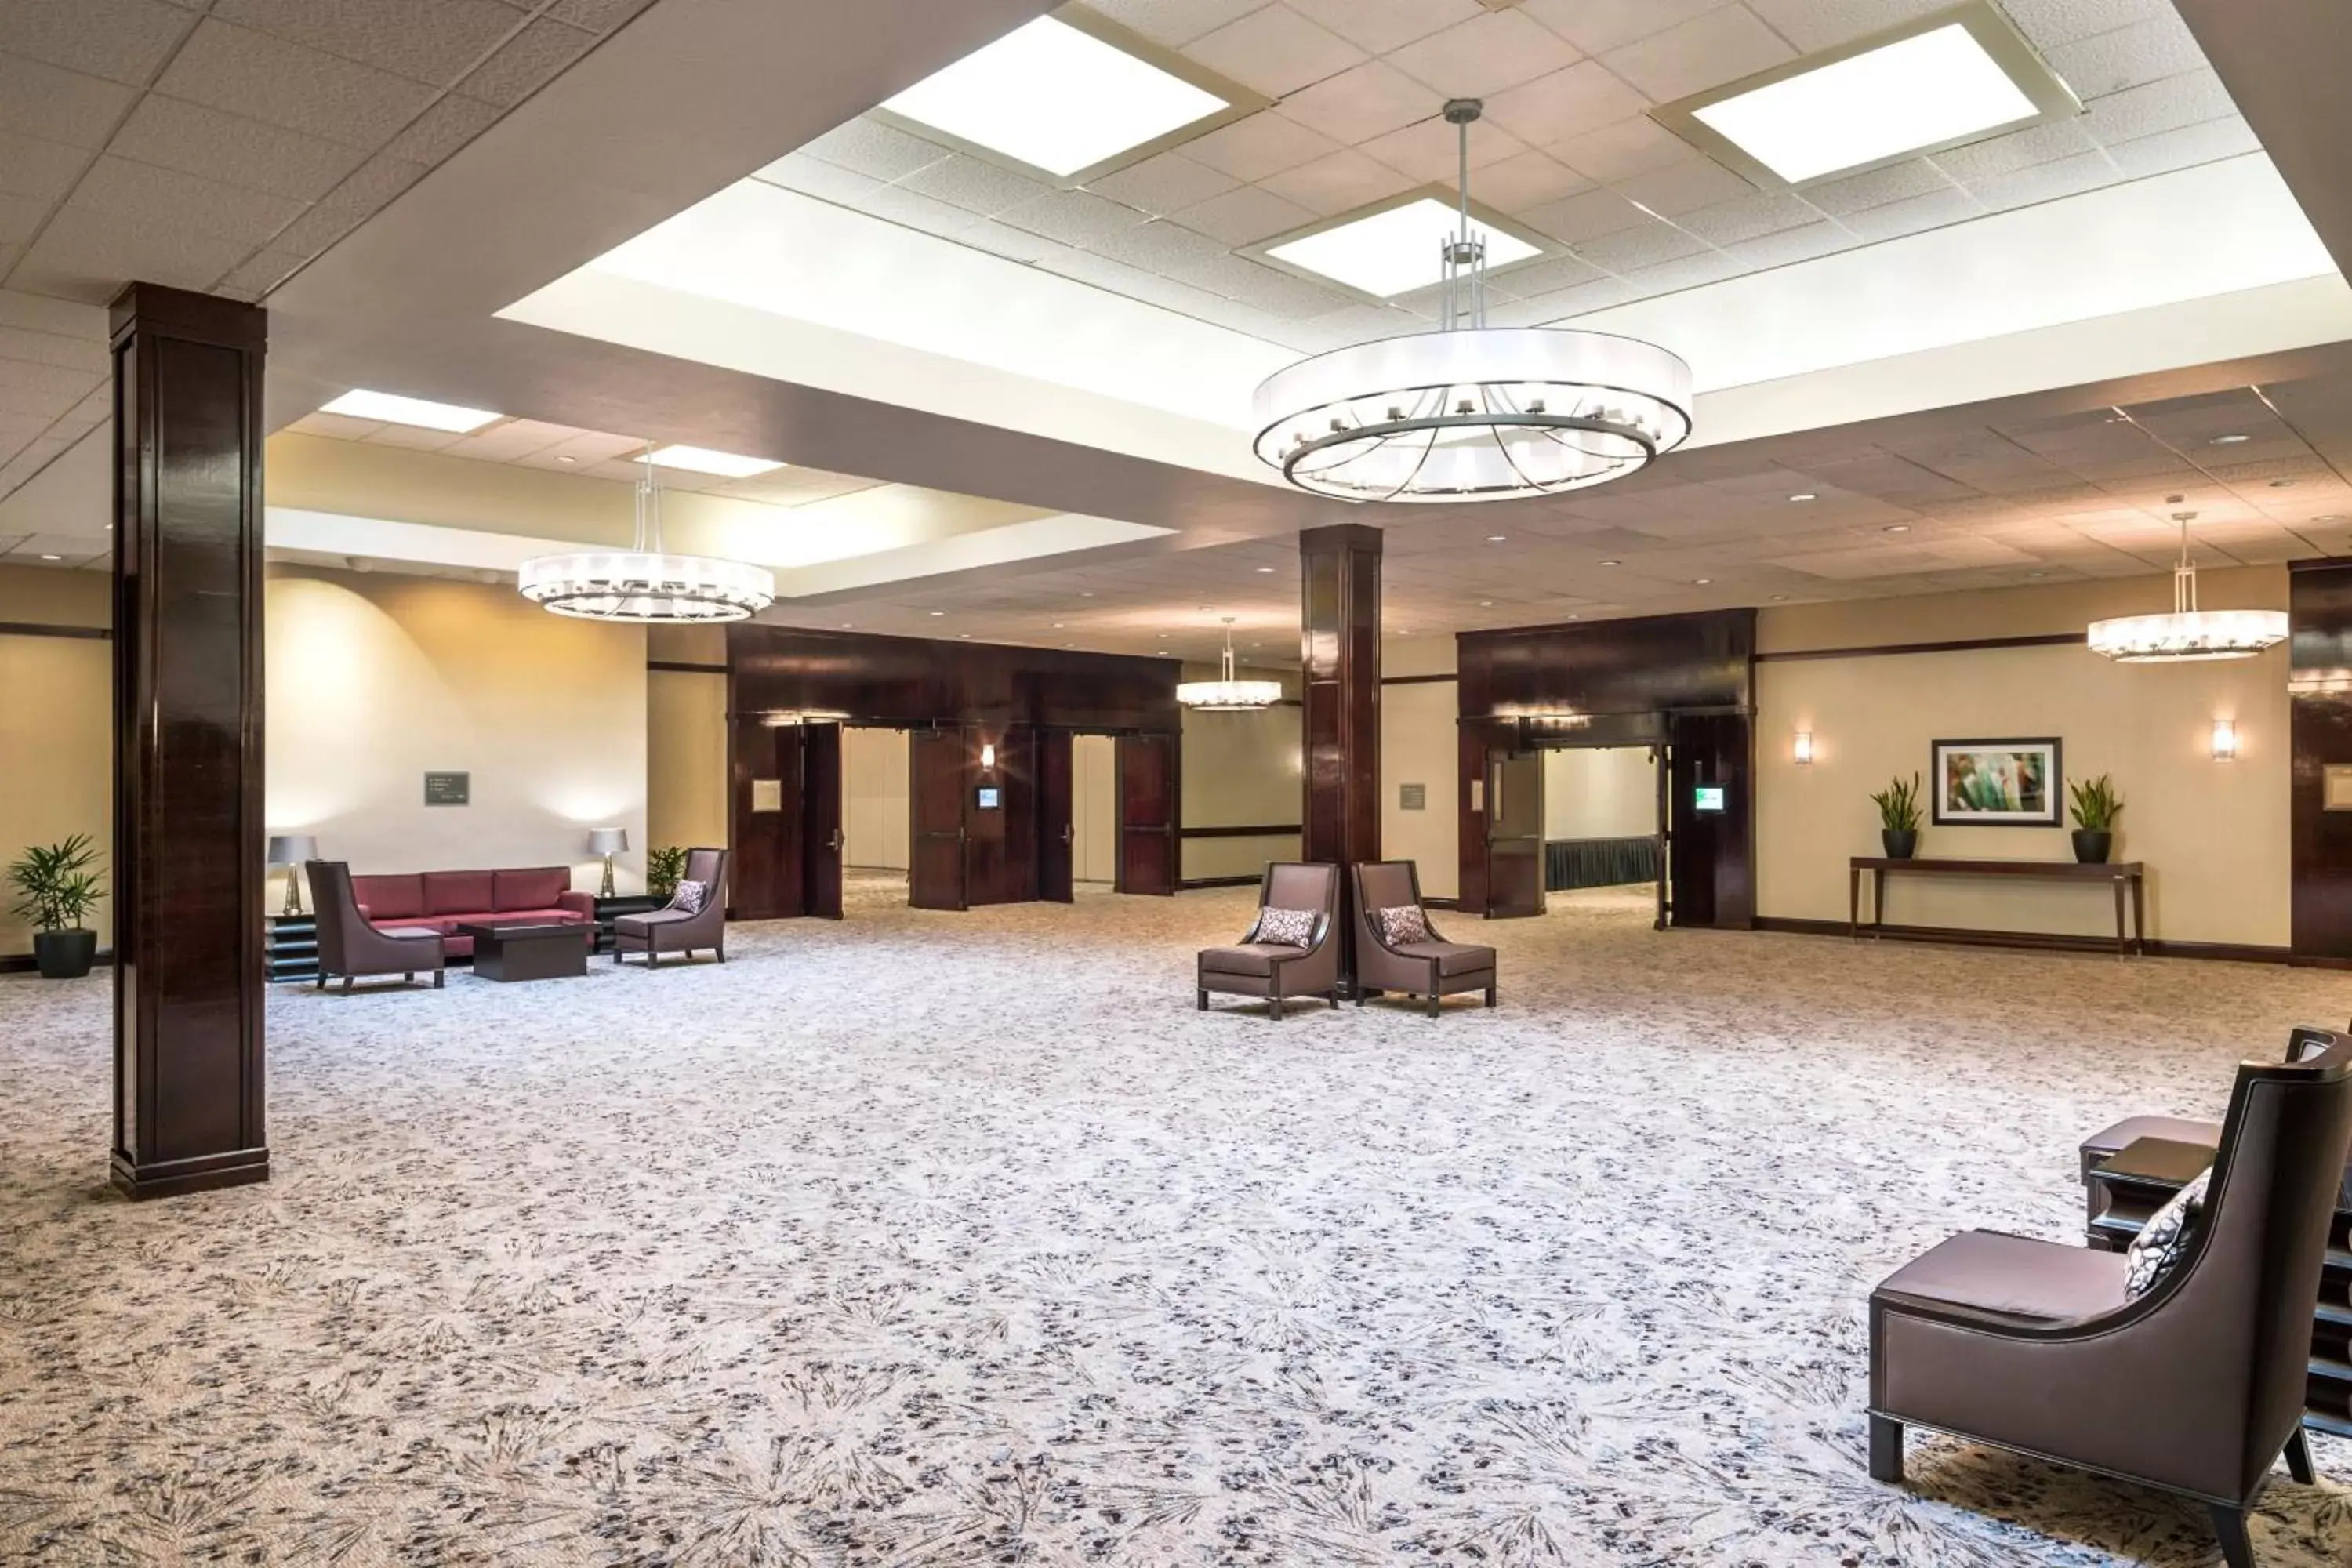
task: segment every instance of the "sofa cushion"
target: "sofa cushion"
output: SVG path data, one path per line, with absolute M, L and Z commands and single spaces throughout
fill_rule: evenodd
M 494 872 L 494 899 L 486 906 L 501 912 L 527 910 L 541 910 L 555 906 L 561 894 L 570 889 L 571 874 L 567 868 L 541 868 L 522 869 L 499 869 Z
M 425 914 L 436 915 L 493 911 L 494 874 L 488 870 L 471 871 L 428 871 L 423 874 Z
M 413 917 L 425 914 L 422 875 L 415 873 L 356 875 L 351 879 L 355 901 L 365 907 L 372 921 Z
M 1297 959 L 1301 950 L 1293 944 L 1259 942 L 1202 951 L 1198 957 L 1202 972 L 1265 977 L 1271 975 L 1274 962 Z
M 2077 1319 L 2112 1310 L 2125 1304 L 2126 1255 L 1997 1233 L 1973 1231 L 1953 1236 L 1911 1261 L 1879 1285 L 1877 1294 L 1951 1303 L 2039 1321 Z
M 1397 945 L 1393 950 L 1407 956 L 1438 960 L 1438 972 L 1441 976 L 1451 976 L 1493 970 L 1495 966 L 1494 950 L 1488 947 L 1442 942 L 1420 942 Z
M 499 923 L 569 924 L 589 925 L 588 918 L 579 911 L 562 908 L 543 908 L 506 909 L 499 910 L 493 918 Z

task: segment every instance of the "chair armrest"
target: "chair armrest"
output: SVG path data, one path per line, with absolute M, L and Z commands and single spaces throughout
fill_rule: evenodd
M 573 890 L 565 890 L 558 895 L 557 906 L 562 909 L 580 913 L 593 922 L 595 918 L 595 896 Z
M 356 904 L 357 912 L 362 921 L 373 923 L 371 912 L 368 906 L 363 901 Z

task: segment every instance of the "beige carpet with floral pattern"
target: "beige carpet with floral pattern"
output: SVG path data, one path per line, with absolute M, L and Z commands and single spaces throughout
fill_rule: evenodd
M 2125 1112 L 2217 1113 L 2240 1056 L 2274 1054 L 2289 1025 L 2352 1015 L 2352 979 L 2326 973 L 1649 930 L 1639 897 L 1581 897 L 1539 922 L 1450 922 L 1501 948 L 1501 1008 L 1305 1010 L 1277 1025 L 1243 1005 L 1192 1010 L 1192 952 L 1244 923 L 1243 892 L 929 915 L 890 907 L 887 886 L 865 889 L 848 921 L 739 927 L 729 964 L 503 986 L 456 974 L 447 989 L 271 994 L 269 1184 L 135 1206 L 107 1194 L 108 983 L 0 983 L 0 1558 L 17 1563 L 1082 1564 L 2078 1565 L 2214 1562 L 2200 1509 L 1950 1440 L 1915 1436 L 1909 1490 L 1874 1485 L 1864 1473 L 1864 1298 L 1874 1280 L 1949 1230 L 1981 1226 L 2076 1238 L 2075 1140 Z M 2352 1445 L 2318 1442 L 2320 1488 L 2277 1479 L 2254 1526 L 2269 1568 L 2335 1568 L 2352 1553 Z

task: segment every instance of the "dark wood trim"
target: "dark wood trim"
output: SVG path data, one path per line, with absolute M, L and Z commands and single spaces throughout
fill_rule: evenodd
M 1181 891 L 1245 886 L 1254 887 L 1260 885 L 1264 879 L 1262 872 L 1244 875 L 1228 876 L 1181 879 L 1176 885 L 1177 890 Z
M 1891 925 L 1883 928 L 1864 927 L 1866 931 L 1895 940 L 2024 950 L 2074 952 L 2114 956 L 2116 945 L 2112 938 L 2059 933 L 1999 931 L 1962 928 Z M 2150 939 L 2143 944 L 2147 955 L 2183 959 L 2285 964 L 2295 961 L 2286 947 Z M 1844 921 L 1757 916 L 1752 923 L 1759 931 L 1849 938 L 1850 928 Z
M 36 956 L 28 953 L 0 954 L 0 973 L 28 973 L 37 969 Z M 111 948 L 101 948 L 97 951 L 95 963 L 100 966 L 111 965 L 115 960 Z
M 1423 895 L 1422 901 L 1425 909 L 1457 910 L 1461 907 L 1457 898 Z
M 1304 830 L 1302 825 L 1294 823 L 1284 825 L 1259 825 L 1184 827 L 1178 830 L 1180 839 L 1239 838 L 1301 835 Z
M 1459 673 L 1449 673 L 1391 677 L 1382 677 L 1380 683 L 1383 686 L 1459 682 Z
M 112 628 L 37 623 L 0 622 L 0 636 L 41 637 L 103 640 L 112 640 Z
M 728 666 L 722 663 L 703 663 L 654 659 L 646 660 L 646 668 L 649 671 L 710 674 L 723 676 L 729 673 Z
M 1757 664 L 1819 659 L 1868 658 L 1965 651 L 1978 651 L 2041 647 L 2085 646 L 2086 633 L 2042 634 L 1932 642 L 1763 652 L 1754 655 Z

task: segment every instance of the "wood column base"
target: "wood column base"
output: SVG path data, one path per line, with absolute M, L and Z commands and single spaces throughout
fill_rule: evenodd
M 110 1185 L 134 1201 L 268 1182 L 270 1173 L 268 1149 L 257 1148 L 136 1166 L 119 1152 L 112 1157 L 110 1173 Z

